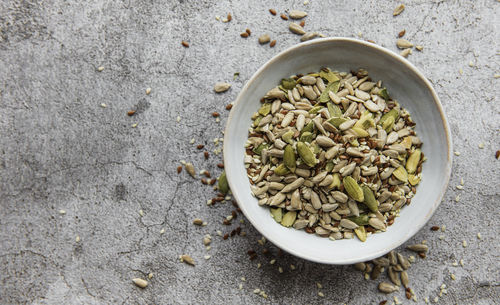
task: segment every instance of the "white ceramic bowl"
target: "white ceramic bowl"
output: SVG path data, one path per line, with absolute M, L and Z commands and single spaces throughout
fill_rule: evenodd
M 399 55 L 377 45 L 349 38 L 323 38 L 299 44 L 278 54 L 261 67 L 252 77 L 241 91 L 230 114 L 225 131 L 224 146 L 224 165 L 231 190 L 241 209 L 247 218 L 260 233 L 281 249 L 299 257 L 316 262 L 330 264 L 351 264 L 368 260 L 381 256 L 405 242 L 424 226 L 441 202 L 449 180 L 452 165 L 451 138 L 448 124 L 439 100 L 429 81 L 408 61 Z M 416 130 L 423 143 L 422 149 L 428 159 L 423 166 L 423 178 L 410 205 L 404 207 L 394 223 L 386 232 L 372 235 L 363 243 L 356 239 L 334 241 L 290 228 L 286 228 L 275 222 L 271 216 L 267 206 L 259 206 L 256 199 L 251 194 L 250 185 L 243 162 L 245 151 L 244 147 L 251 121 L 250 117 L 260 106 L 260 98 L 269 90 L 279 84 L 280 80 L 295 74 L 317 71 L 322 67 L 327 67 L 339 71 L 348 71 L 366 68 L 373 80 L 382 80 L 392 98 L 398 100 L 402 106 L 410 111 L 413 120 L 417 123 Z

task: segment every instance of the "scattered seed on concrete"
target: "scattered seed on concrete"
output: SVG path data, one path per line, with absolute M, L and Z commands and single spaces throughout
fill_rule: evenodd
M 286 17 L 286 15 L 282 13 L 280 16 L 283 20 L 288 20 L 289 19 L 287 15 Z
M 398 5 L 396 8 L 395 8 L 393 12 L 393 16 L 397 16 L 403 12 L 405 8 L 405 5 L 403 4 Z
M 458 185 L 455 187 L 459 190 L 463 190 L 464 187 L 462 185 Z
M 458 195 L 455 197 L 455 201 L 458 202 L 459 202 L 460 198 L 460 195 Z
M 137 286 L 143 289 L 147 287 L 148 286 L 148 282 L 146 280 L 139 278 L 136 278 L 132 279 L 133 283 Z
M 424 244 L 415 244 L 413 245 L 407 246 L 408 249 L 413 251 L 416 252 L 427 252 L 428 250 L 428 246 Z
M 133 116 L 136 112 L 136 110 L 129 110 L 127 113 L 128 116 Z
M 277 13 L 275 9 L 269 9 L 269 12 L 273 15 L 275 16 Z
M 433 231 L 437 231 L 441 228 L 438 226 L 432 226 L 431 229 Z
M 231 84 L 223 82 L 217 82 L 214 87 L 214 91 L 217 93 L 221 93 L 226 91 L 230 89 L 231 85 Z
M 482 239 L 482 236 L 480 232 L 479 233 L 478 231 L 477 236 L 478 239 Z
M 246 32 L 242 32 L 241 34 L 240 32 L 240 36 L 244 38 L 248 38 L 249 36 L 250 35 Z
M 289 13 L 290 18 L 293 19 L 301 19 L 307 16 L 307 13 L 303 11 L 295 10 L 291 10 Z
M 416 45 L 415 48 L 416 50 L 421 52 L 422 50 L 423 52 L 424 47 L 421 45 Z
M 411 48 L 413 47 L 413 43 L 405 39 L 401 38 L 399 39 L 397 39 L 396 44 L 398 48 L 403 49 Z
M 406 32 L 404 28 L 403 30 L 402 30 L 398 33 L 398 37 L 400 38 L 404 36 Z
M 462 245 L 465 249 L 468 245 L 466 240 L 463 240 Z
M 481 150 L 482 149 L 485 147 L 485 144 L 483 143 L 479 143 L 478 146 Z
M 159 233 L 162 234 L 166 233 L 165 232 L 165 230 L 166 229 L 162 228 Z
M 139 214 L 142 218 L 144 216 L 144 212 L 141 208 L 139 211 Z
M 276 40 L 272 40 L 270 43 L 270 46 L 271 48 L 275 46 L 276 44 Z
M 319 291 L 318 294 L 320 297 L 324 297 L 325 296 L 323 292 Z
M 75 240 L 78 244 L 81 240 L 80 236 L 77 235 L 75 239 Z
M 226 105 L 225 109 L 227 110 L 231 110 L 233 106 L 233 104 L 229 104 L 227 105 Z
M 99 66 L 97 69 L 98 72 L 101 72 L 105 69 L 104 66 Z
M 183 41 L 181 42 L 182 46 L 183 46 L 187 48 L 189 48 L 190 45 L 189 44 L 187 41 Z
M 185 166 L 187 172 L 194 178 L 196 178 L 196 172 L 193 164 L 191 163 L 186 163 Z
M 184 254 L 179 256 L 180 260 L 180 261 L 193 266 L 195 265 L 195 263 L 192 257 L 186 254 Z
M 181 121 L 181 117 L 179 116 L 177 116 L 176 121 L 179 122 Z
M 145 91 L 146 95 L 149 95 L 151 93 L 152 89 L 148 87 Z
M 59 212 L 59 214 L 64 215 L 66 214 L 66 211 L 62 209 L 60 209 Z
M 452 280 L 456 280 L 456 278 L 455 274 L 451 273 L 450 276 L 450 277 Z
M 289 24 L 289 29 L 292 33 L 300 35 L 302 35 L 306 33 L 302 26 L 296 23 L 293 22 Z
M 193 224 L 196 225 L 201 226 L 203 224 L 203 220 L 198 218 L 197 218 L 193 220 Z
M 400 52 L 400 55 L 406 58 L 407 57 L 411 54 L 412 54 L 412 50 L 409 48 L 407 48 Z
M 182 172 L 182 166 L 178 166 L 177 168 L 177 172 L 178 174 Z
M 299 25 L 302 27 L 306 26 L 305 25 L 305 20 L 302 20 Z
M 270 38 L 269 34 L 265 34 L 261 35 L 258 39 L 259 43 L 261 44 L 265 44 L 270 42 Z
M 152 279 L 154 275 L 152 274 L 154 273 L 149 273 L 148 276 L 149 279 Z
M 136 128 L 138 125 L 138 123 L 135 123 L 131 125 L 132 128 Z
M 495 157 L 497 160 L 500 159 L 500 150 L 497 150 L 495 154 Z
M 227 16 L 227 22 L 230 22 L 232 20 L 232 16 L 231 13 L 228 13 Z
M 108 106 L 104 103 L 102 103 L 99 105 L 103 108 L 106 108 Z

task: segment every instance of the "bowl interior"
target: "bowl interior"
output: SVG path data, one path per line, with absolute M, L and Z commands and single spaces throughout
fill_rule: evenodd
M 224 147 L 224 161 L 227 175 L 231 189 L 243 212 L 250 221 L 266 238 L 285 251 L 311 261 L 332 264 L 350 264 L 379 257 L 403 243 L 418 231 L 429 219 L 441 201 L 448 182 L 451 170 L 451 140 L 447 123 L 439 101 L 429 82 L 407 61 L 399 55 L 375 45 L 347 38 L 326 38 L 301 44 L 284 51 L 273 58 L 257 71 L 240 93 L 230 115 L 225 132 Z M 260 98 L 269 90 L 278 84 L 281 79 L 294 74 L 317 71 L 322 67 L 327 67 L 339 71 L 349 71 L 361 68 L 367 69 L 373 80 L 382 80 L 392 98 L 398 100 L 402 106 L 409 111 L 413 119 L 417 123 L 416 130 L 423 143 L 422 150 L 428 159 L 423 166 L 423 178 L 412 201 L 411 205 L 404 207 L 393 225 L 384 233 L 371 235 L 364 244 L 357 239 L 334 241 L 308 234 L 303 231 L 283 227 L 274 221 L 269 212 L 269 208 L 260 206 L 252 195 L 244 164 L 244 146 L 251 121 L 250 117 L 260 106 Z

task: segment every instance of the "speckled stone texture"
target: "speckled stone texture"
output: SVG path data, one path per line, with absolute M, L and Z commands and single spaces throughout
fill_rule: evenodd
M 391 15 L 398 1 L 309 1 L 272 1 L 264 5 L 259 1 L 181 1 L 137 0 L 115 1 L 0 1 L 0 304 L 375 304 L 388 298 L 390 305 L 394 295 L 406 304 L 403 289 L 387 297 L 377 292 L 378 281 L 368 281 L 351 266 L 328 266 L 311 263 L 286 254 L 278 258 L 276 248 L 266 244 L 272 255 L 262 255 L 258 232 L 247 223 L 224 226 L 220 223 L 234 208 L 228 203 L 209 207 L 204 203 L 215 195 L 211 188 L 176 170 L 182 159 L 192 162 L 198 170 L 207 169 L 216 177 L 221 155 L 215 156 L 213 139 L 220 136 L 229 113 L 223 107 L 234 100 L 241 87 L 263 63 L 282 50 L 299 42 L 299 37 L 289 32 L 285 21 L 268 13 L 269 7 L 281 12 L 292 9 L 307 10 L 306 29 L 332 36 L 368 38 L 394 51 L 397 33 L 406 28 L 406 39 L 425 47 L 422 53 L 415 50 L 409 58 L 433 83 L 441 99 L 452 129 L 455 155 L 452 178 L 445 199 L 430 222 L 410 242 L 428 241 L 431 250 L 425 260 L 419 258 L 409 271 L 411 285 L 422 305 L 426 296 L 432 301 L 439 293 L 441 284 L 446 284 L 448 293 L 439 298 L 438 304 L 497 304 L 500 297 L 499 217 L 500 162 L 493 157 L 500 146 L 500 80 L 493 77 L 500 72 L 500 2 L 492 0 L 468 1 L 405 1 L 406 9 L 398 18 Z M 229 232 L 240 224 L 247 236 L 222 240 L 215 231 Z M 130 279 L 150 273 L 154 274 L 147 289 L 136 288 Z M 278 41 L 274 48 L 259 45 L 256 38 L 265 32 Z M 229 81 L 233 86 L 227 93 L 215 94 L 212 86 L 218 81 Z M 189 140 L 193 138 L 212 152 L 208 162 Z M 188 252 L 198 264 L 194 267 L 179 262 L 178 255 Z M 207 232 L 213 236 L 212 250 L 206 251 L 201 239 Z M 229 24 L 216 20 L 215 15 L 224 16 L 230 11 L 233 17 Z M 206 227 L 193 226 L 191 221 L 198 216 L 209 223 Z M 256 249 L 258 258 L 250 262 L 246 251 Z M 247 40 L 238 36 L 247 27 L 253 31 Z M 268 300 L 253 293 L 255 287 L 266 291 Z M 445 232 L 428 230 L 432 225 L 446 226 Z M 213 111 L 221 112 L 220 124 L 210 115 Z M 462 191 L 455 188 L 463 177 L 465 184 Z M 191 42 L 189 48 L 181 47 L 181 39 Z M 138 109 L 133 117 L 126 116 L 129 109 Z M 463 258 L 464 267 L 451 265 Z M 147 87 L 153 88 L 150 95 L 144 94 Z M 274 256 L 278 259 L 274 265 L 268 263 Z M 291 272 L 290 263 L 298 268 Z M 241 74 L 233 81 L 235 71 Z

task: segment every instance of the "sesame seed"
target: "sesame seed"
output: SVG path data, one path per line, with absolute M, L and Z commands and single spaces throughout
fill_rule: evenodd
M 462 75 L 463 74 L 463 70 L 461 67 L 459 70 L 459 74 Z
M 138 123 L 135 123 L 131 125 L 132 128 L 136 128 L 138 125 Z
M 176 121 L 179 122 L 180 122 L 181 118 L 180 116 L 177 116 Z
M 324 297 L 325 296 L 323 292 L 319 291 L 318 294 L 320 297 Z
M 261 263 L 258 263 L 257 266 L 257 268 L 261 268 L 262 264 L 261 266 Z
M 440 240 L 444 240 L 445 236 L 444 235 L 440 235 L 439 238 Z
M 195 139 L 193 137 L 190 141 L 190 144 L 194 144 L 195 143 Z
M 145 91 L 146 95 L 149 95 L 150 94 L 152 89 L 151 88 L 147 88 Z
M 441 231 L 444 232 L 445 232 L 446 228 L 446 225 L 442 225 L 441 227 Z
M 166 229 L 162 228 L 159 233 L 162 234 L 166 233 L 165 232 L 165 230 Z
M 450 274 L 450 278 L 453 280 L 456 280 L 456 278 L 455 274 L 451 273 L 453 274 Z
M 459 190 L 463 190 L 463 186 L 462 185 L 458 185 L 455 187 Z
M 279 273 L 283 273 L 283 268 L 281 267 L 278 268 Z
M 465 179 L 461 178 L 460 183 L 463 187 L 464 184 L 464 180 Z
M 481 233 L 478 232 L 477 234 L 477 238 L 480 239 L 482 239 Z
M 429 298 L 427 297 L 426 296 L 424 300 L 425 302 L 426 303 L 428 304 L 429 302 Z
M 296 268 L 296 266 L 292 264 L 291 263 L 290 268 L 291 270 L 295 270 Z
M 462 258 L 459 262 L 462 267 L 464 266 L 464 262 Z
M 108 106 L 104 103 L 102 103 L 99 105 L 103 108 L 106 108 Z
M 149 273 L 148 276 L 149 279 L 153 278 L 153 273 Z
M 222 236 L 223 235 L 222 232 L 223 231 L 217 230 L 217 232 L 216 232 L 218 236 Z
M 436 296 L 433 301 L 436 303 L 439 301 L 439 297 Z
M 260 289 L 256 288 L 258 289 L 254 289 L 253 293 L 258 294 L 260 293 Z
M 458 151 L 456 151 L 453 153 L 457 156 L 460 156 L 462 154 Z
M 59 214 L 63 215 L 66 214 L 66 211 L 62 209 L 60 211 L 59 209 Z
M 463 240 L 462 245 L 465 249 L 467 246 L 467 241 L 465 240 Z
M 364 276 L 365 280 L 369 280 L 370 279 L 370 275 L 367 273 L 365 273 Z
M 271 265 L 275 264 L 276 260 L 274 259 L 273 258 L 270 262 Z
M 97 69 L 98 72 L 102 72 L 105 68 L 103 66 L 99 66 Z
M 475 66 L 473 65 L 475 64 L 471 61 L 469 61 L 468 65 L 471 67 Z
M 458 266 L 458 262 L 456 261 L 455 260 L 452 264 L 452 266 Z
M 79 243 L 81 239 L 80 236 L 77 235 L 75 239 L 76 242 Z
M 142 209 L 140 211 L 139 209 L 139 214 L 141 217 L 144 216 L 144 213 Z
M 238 287 L 239 287 L 239 290 L 242 290 L 243 286 L 241 283 L 240 283 Z
M 455 201 L 458 202 L 459 202 L 460 198 L 460 195 L 458 195 L 455 197 Z
M 205 255 L 204 258 L 206 260 L 210 259 L 212 257 L 209 255 Z
M 324 287 L 320 284 L 322 283 L 317 282 L 316 284 L 318 289 L 322 289 Z
M 478 146 L 480 149 L 483 149 L 485 145 L 484 143 L 479 143 Z

